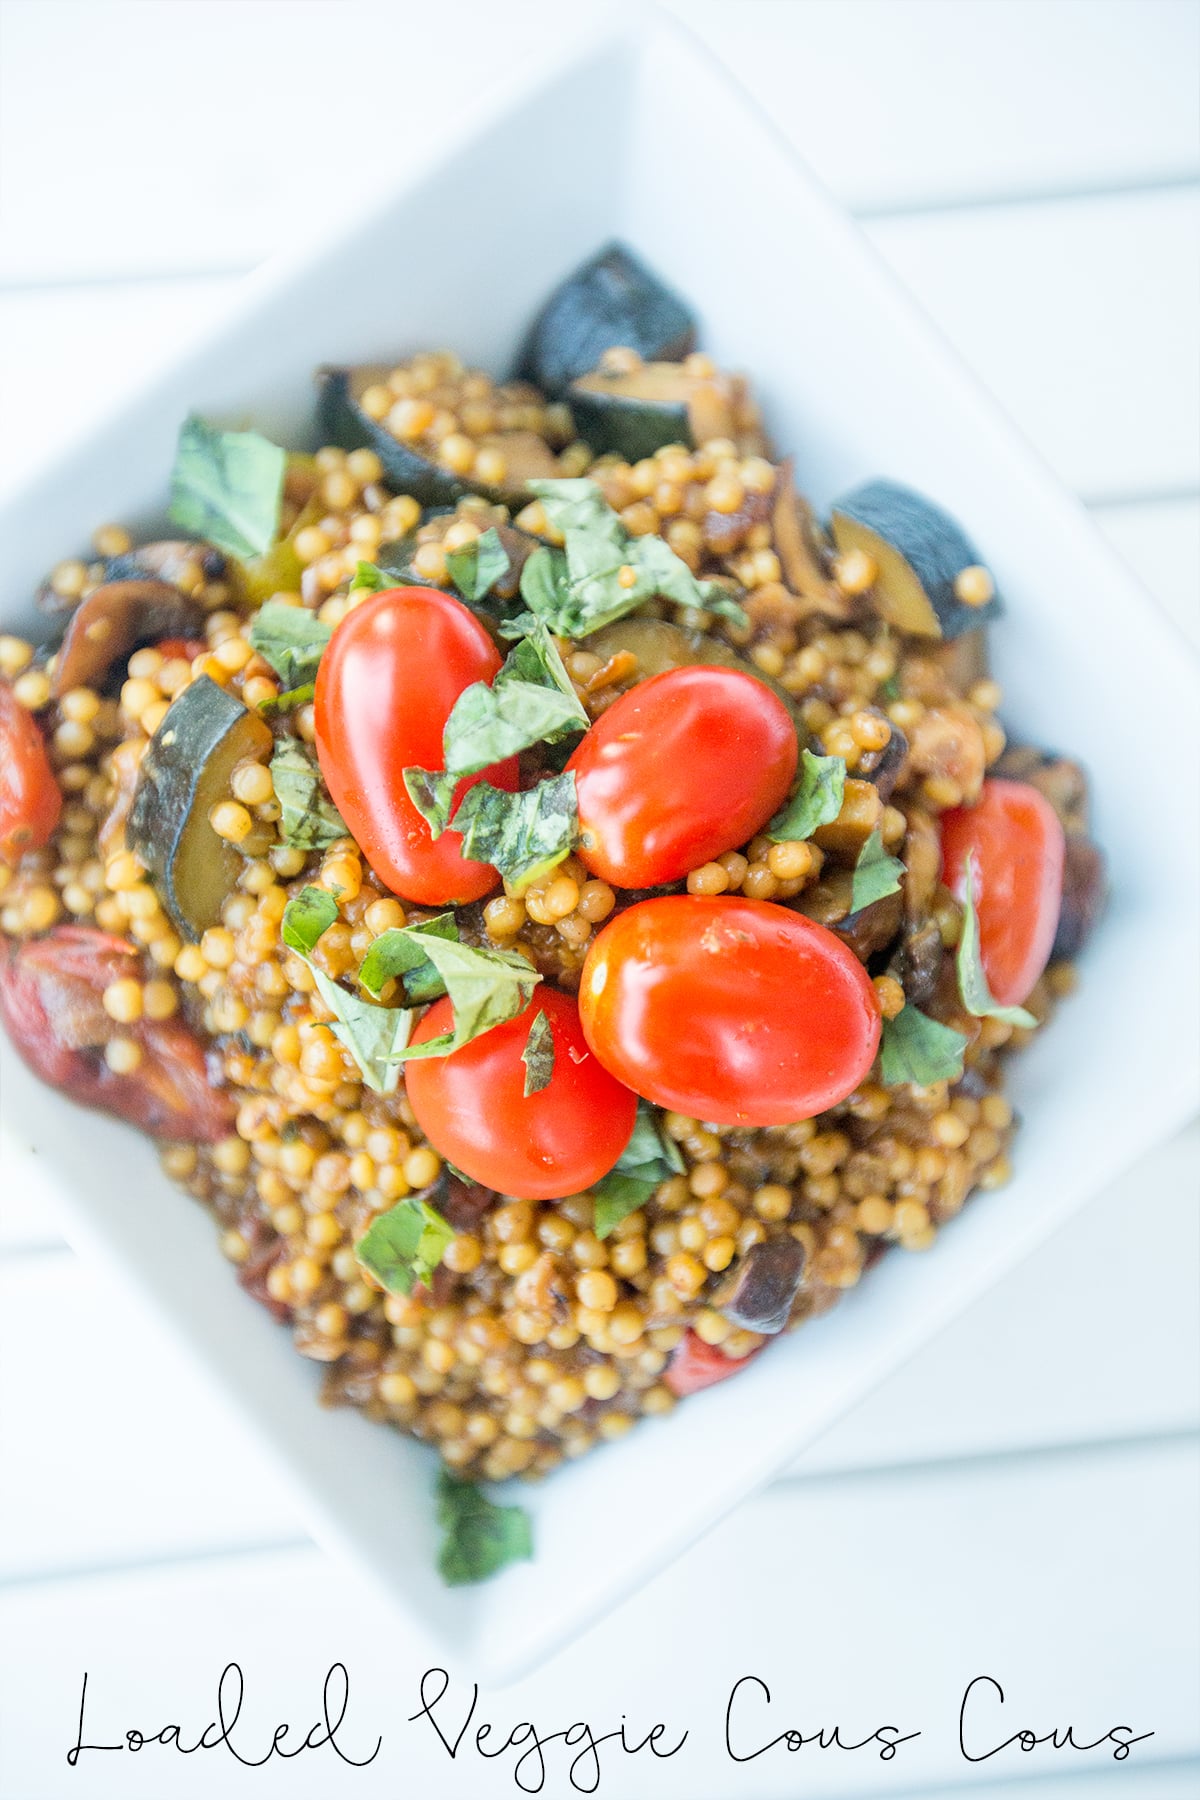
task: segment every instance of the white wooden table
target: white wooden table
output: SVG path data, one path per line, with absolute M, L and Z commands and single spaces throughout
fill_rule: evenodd
M 605 1761 L 600 1793 L 636 1800 L 753 1800 L 784 1795 L 963 1794 L 1018 1782 L 1021 1800 L 1066 1796 L 1192 1797 L 1200 1784 L 1197 1531 L 1200 1413 L 1199 1134 L 1195 1127 L 1099 1194 L 1080 1217 L 831 1431 L 778 1484 L 542 1672 L 480 1704 L 493 1721 L 690 1726 L 693 1739 L 671 1762 Z M 1200 644 L 1200 379 L 1197 368 L 1200 9 L 1185 0 L 679 0 L 673 9 L 712 44 L 811 162 L 1188 636 Z M 449 1760 L 427 1726 L 408 1726 L 424 1661 L 401 1625 L 308 1542 L 290 1500 L 257 1448 L 123 1296 L 66 1248 L 54 1218 L 7 1192 L 0 1208 L 0 1788 L 5 1800 L 190 1800 L 194 1795 L 490 1797 L 514 1792 L 511 1761 Z M 565 38 L 601 8 L 334 0 L 7 0 L 0 8 L 0 481 L 16 481 L 209 321 L 242 272 L 393 169 L 443 106 L 463 108 L 535 38 Z M 313 1716 L 326 1668 L 344 1658 L 354 1679 L 346 1745 L 357 1756 L 383 1732 L 378 1761 L 357 1770 L 322 1752 L 247 1772 L 225 1755 L 91 1753 L 69 1770 L 82 1670 L 91 1670 L 88 1722 L 100 1738 L 210 1718 L 217 1676 L 232 1657 L 246 1668 L 250 1724 Z M 884 1716 L 923 1733 L 890 1763 L 813 1748 L 732 1764 L 714 1723 L 733 1680 L 752 1672 L 772 1685 L 775 1723 L 865 1737 Z M 1049 1747 L 966 1763 L 955 1740 L 959 1695 L 979 1673 L 1002 1680 L 1016 1726 L 1098 1737 L 1117 1721 L 1156 1733 L 1125 1762 Z M 560 1759 L 542 1791 L 569 1794 Z

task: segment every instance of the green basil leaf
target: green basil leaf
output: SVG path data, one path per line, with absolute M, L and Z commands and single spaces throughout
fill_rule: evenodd
M 876 901 L 900 890 L 904 867 L 903 863 L 884 852 L 880 830 L 876 827 L 862 847 L 854 869 L 851 894 L 851 909 L 854 913 Z
M 646 1203 L 659 1185 L 673 1174 L 683 1173 L 685 1165 L 678 1147 L 659 1125 L 659 1116 L 647 1102 L 639 1100 L 633 1131 L 628 1144 L 612 1170 L 591 1188 L 595 1208 L 594 1230 L 597 1237 L 604 1238 L 626 1217 Z
M 445 560 L 450 579 L 466 600 L 474 602 L 481 601 L 508 572 L 510 567 L 509 557 L 496 529 L 492 527 L 459 549 L 446 552 Z
M 521 1058 L 525 1066 L 524 1096 L 528 1097 L 546 1088 L 552 1079 L 555 1055 L 553 1034 L 549 1019 L 544 1011 L 538 1010 L 532 1022 Z
M 374 1219 L 363 1237 L 354 1246 L 355 1256 L 383 1285 L 388 1292 L 408 1295 L 418 1282 L 428 1284 L 455 1233 L 447 1221 L 425 1200 L 409 1196 Z
M 405 788 L 415 808 L 427 822 L 435 839 L 448 827 L 455 794 L 462 776 L 455 774 L 447 774 L 442 771 L 429 771 L 416 767 L 407 767 L 401 772 Z
M 443 1468 L 439 1473 L 437 1489 L 437 1520 L 443 1532 L 437 1566 L 444 1582 L 450 1586 L 471 1584 L 487 1580 L 512 1562 L 533 1559 L 532 1525 L 527 1510 L 517 1505 L 498 1506 L 487 1498 L 475 1483 L 461 1480 Z
M 415 1046 L 401 1048 L 397 1061 L 446 1055 L 490 1029 L 518 1015 L 528 1003 L 541 977 L 525 958 L 513 951 L 479 948 L 439 936 L 424 935 L 421 946 L 443 980 L 453 1008 L 453 1030 Z
M 298 896 L 289 901 L 282 916 L 281 934 L 284 944 L 307 959 L 323 932 L 338 918 L 338 904 L 333 892 L 307 885 Z
M 395 1090 L 399 1076 L 399 1054 L 407 1046 L 413 1023 L 412 1010 L 381 1007 L 357 998 L 313 963 L 311 953 L 320 937 L 339 915 L 335 895 L 308 885 L 285 909 L 281 925 L 282 941 L 305 960 L 313 976 L 317 991 L 335 1017 L 330 1029 L 351 1055 L 369 1088 L 384 1095 Z
M 711 611 L 745 623 L 746 614 L 720 583 L 698 580 L 660 536 L 635 537 L 629 533 L 594 481 L 582 479 L 530 480 L 527 488 L 540 499 L 549 523 L 564 536 L 564 551 L 536 551 L 524 565 L 520 587 L 525 604 L 558 635 L 580 639 L 628 613 L 647 600 L 659 595 L 686 607 Z
M 265 716 L 275 715 L 293 710 L 311 702 L 315 696 L 315 684 L 310 682 L 283 692 L 273 699 L 268 699 L 260 702 L 258 710 Z
M 450 821 L 453 829 L 463 835 L 462 855 L 467 858 L 493 865 L 518 892 L 546 874 L 568 855 L 579 834 L 574 772 L 549 777 L 528 790 L 511 794 L 480 781 L 467 792 Z
M 171 479 L 170 518 L 183 529 L 244 560 L 262 555 L 273 545 L 278 533 L 280 505 L 287 458 L 285 451 L 255 432 L 221 432 L 193 414 L 181 427 Z
M 967 1040 L 962 1034 L 936 1021 L 909 1004 L 894 1018 L 883 1021 L 881 1052 L 881 1073 L 885 1086 L 910 1084 L 927 1087 L 942 1081 L 957 1079 L 961 1074 Z
M 972 858 L 968 856 L 966 864 L 962 925 L 956 960 L 959 991 L 966 1009 L 975 1017 L 994 1017 L 1016 1027 L 1033 1028 L 1037 1023 L 1036 1017 L 1019 1005 L 1006 1006 L 998 1004 L 992 996 L 981 960 L 978 917 L 974 899 L 974 871 Z
M 845 760 L 835 756 L 819 756 L 804 748 L 801 757 L 801 771 L 798 781 L 784 806 L 770 821 L 766 829 L 766 834 L 777 841 L 809 838 L 821 825 L 832 822 L 841 810 L 846 774 Z
M 254 616 L 246 634 L 248 641 L 271 664 L 286 690 L 296 689 L 314 681 L 321 656 L 332 635 L 332 628 L 307 609 L 273 601 L 265 603 Z
M 348 835 L 347 827 L 327 794 L 314 756 L 300 739 L 288 736 L 278 739 L 270 764 L 275 793 L 281 808 L 280 830 L 287 845 L 309 851 L 323 848 Z
M 394 978 L 402 978 L 406 999 L 410 1005 L 424 1005 L 447 993 L 445 985 L 422 945 L 422 937 L 430 935 L 457 940 L 458 934 L 454 914 L 448 911 L 415 925 L 389 929 L 376 938 L 368 951 L 358 972 L 359 984 L 374 998 L 378 998 L 387 981 Z
M 395 581 L 379 567 L 375 564 L 361 559 L 357 564 L 354 576 L 351 581 L 348 592 L 354 594 L 365 592 L 371 594 L 387 590 L 395 585 Z

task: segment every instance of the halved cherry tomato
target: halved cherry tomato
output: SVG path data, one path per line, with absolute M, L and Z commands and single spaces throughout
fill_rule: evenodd
M 780 905 L 741 898 L 680 895 L 642 901 L 616 916 L 595 939 L 584 964 L 579 1002 L 585 1037 L 603 1064 L 631 1088 L 661 1106 L 710 1122 L 751 1127 L 786 1124 L 818 1114 L 847 1096 L 863 1080 L 875 1057 L 882 1026 L 874 989 L 861 963 L 829 930 Z
M 734 669 L 701 665 L 671 669 L 636 685 L 604 712 L 569 759 L 567 768 L 575 771 L 581 838 L 578 856 L 594 875 L 622 887 L 647 887 L 671 881 L 752 837 L 782 804 L 794 777 L 798 758 L 797 732 L 784 705 L 763 683 Z
M 662 1377 L 664 1384 L 680 1398 L 715 1384 L 745 1369 L 763 1346 L 751 1351 L 747 1356 L 735 1359 L 725 1356 L 719 1347 L 707 1344 L 690 1328 L 672 1354 L 669 1365 Z
M 637 1097 L 604 1069 L 585 1043 L 575 1000 L 541 984 L 521 1014 L 475 1038 L 451 1055 L 410 1062 L 405 1069 L 407 1095 L 418 1122 L 434 1147 L 468 1176 L 498 1192 L 533 1200 L 560 1198 L 584 1190 L 613 1167 L 630 1139 L 635 1119 Z M 524 1092 L 526 1067 L 521 1059 L 531 1024 L 540 1009 L 549 1021 L 555 1048 L 550 1084 L 527 1097 Z M 434 1004 L 412 1036 L 418 1044 L 452 1026 L 452 1008 L 447 998 Z
M 410 765 L 437 771 L 443 767 L 442 730 L 458 697 L 472 682 L 492 680 L 502 663 L 495 646 L 480 621 L 455 598 L 432 588 L 414 587 L 384 591 L 353 609 L 336 629 L 320 663 L 315 692 L 316 748 L 321 771 L 337 808 L 377 876 L 397 894 L 424 905 L 462 904 L 483 897 L 500 881 L 492 866 L 462 858 L 460 833 L 445 831 L 436 841 L 406 792 L 402 771 Z M 480 779 L 512 792 L 517 787 L 518 765 L 515 757 L 460 782 L 454 803 Z
M 102 1006 L 104 988 L 137 969 L 137 951 L 126 941 L 88 926 L 60 926 L 38 939 L 11 946 L 0 958 L 0 1015 L 19 1054 L 38 1077 L 82 1104 L 112 1113 L 157 1138 L 212 1142 L 233 1131 L 235 1109 L 230 1095 L 212 1085 L 202 1044 L 181 1020 L 154 1021 L 144 1018 L 133 1025 L 116 1025 Z M 115 1073 L 104 1060 L 104 1047 L 118 1036 L 133 1037 L 143 1052 L 139 1068 L 127 1074 Z
M 25 851 L 40 848 L 48 842 L 58 824 L 63 798 L 50 764 L 41 730 L 30 712 L 15 697 L 9 684 L 0 680 L 0 858 L 14 864 Z
M 986 779 L 977 805 L 944 813 L 941 819 L 942 880 L 960 900 L 965 896 L 968 859 L 973 871 L 973 890 L 979 925 L 980 958 L 993 998 L 1002 1005 L 1019 1005 L 1026 999 L 1047 964 L 1054 941 L 1062 899 L 1065 840 L 1062 824 L 1048 800 L 1030 784 L 1004 779 Z

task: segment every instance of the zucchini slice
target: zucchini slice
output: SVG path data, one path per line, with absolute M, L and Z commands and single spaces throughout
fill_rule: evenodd
M 961 597 L 958 579 L 968 570 L 979 571 L 980 558 L 960 526 L 936 504 L 900 483 L 877 479 L 855 489 L 833 505 L 831 528 L 839 552 L 860 551 L 872 560 L 878 572 L 869 597 L 875 612 L 896 630 L 913 636 L 950 640 L 989 622 L 1001 612 L 1000 598 L 993 592 L 979 604 L 970 604 Z
M 685 362 L 649 361 L 627 366 L 623 357 L 619 366 L 601 365 L 572 383 L 567 396 L 579 437 L 598 454 L 615 453 L 631 464 L 651 455 L 668 444 L 679 444 L 690 449 L 716 438 L 730 438 L 742 454 L 758 454 L 764 441 L 744 377 L 698 371 Z
M 175 925 L 186 938 L 195 942 L 204 930 L 220 922 L 221 909 L 240 872 L 242 860 L 236 849 L 214 831 L 208 817 L 213 807 L 229 795 L 232 772 L 244 760 L 266 760 L 273 746 L 273 735 L 266 722 L 205 675 L 184 689 L 167 711 L 142 760 L 127 824 L 127 841 L 151 875 Z
M 487 452 L 499 460 L 502 473 L 489 482 L 474 474 L 456 474 L 412 443 L 404 442 L 365 409 L 361 401 L 367 390 L 385 385 L 391 369 L 385 364 L 367 364 L 349 368 L 326 367 L 318 371 L 317 423 L 322 442 L 348 449 L 371 447 L 380 458 L 388 485 L 395 491 L 410 495 L 424 506 L 449 506 L 468 494 L 480 494 L 497 501 L 518 502 L 528 497 L 525 484 L 532 479 L 558 478 L 565 473 L 554 450 L 536 431 L 525 429 L 503 430 L 481 436 L 474 443 L 477 455 Z
M 573 381 L 595 369 L 605 351 L 616 346 L 629 347 L 647 361 L 682 359 L 696 346 L 695 320 L 688 307 L 624 246 L 613 241 L 580 266 L 552 294 L 531 326 L 518 358 L 518 374 L 551 395 L 562 396 Z

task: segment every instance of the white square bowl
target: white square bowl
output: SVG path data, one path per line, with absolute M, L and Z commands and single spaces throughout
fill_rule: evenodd
M 478 1589 L 446 1591 L 435 1574 L 431 1452 L 348 1412 L 324 1413 L 314 1403 L 319 1374 L 233 1283 L 204 1214 L 165 1183 L 150 1145 L 117 1123 L 71 1109 L 1 1048 L 4 1181 L 54 1190 L 74 1239 L 100 1253 L 135 1286 L 280 1459 L 312 1529 L 474 1676 L 499 1681 L 523 1671 L 636 1586 L 772 1473 L 1022 1256 L 1102 1183 L 1186 1117 L 1195 1102 L 1198 980 L 1192 940 L 1197 883 L 1196 676 L 1189 652 L 1069 498 L 975 385 L 791 153 L 701 50 L 669 23 L 649 21 L 608 36 L 479 113 L 386 202 L 311 253 L 274 264 L 249 280 L 220 330 L 4 510 L 0 528 L 4 627 L 32 628 L 29 596 L 47 568 L 108 517 L 151 525 L 161 514 L 177 426 L 186 411 L 255 425 L 293 445 L 310 441 L 313 367 L 445 344 L 496 370 L 506 366 L 521 330 L 554 282 L 608 237 L 626 240 L 700 309 L 704 346 L 754 377 L 778 443 L 796 452 L 801 485 L 822 505 L 844 487 L 876 472 L 906 480 L 942 500 L 978 541 L 1010 604 L 993 642 L 1013 734 L 1078 753 L 1095 779 L 1097 834 L 1112 860 L 1114 904 L 1087 958 L 1082 989 L 1012 1074 L 1024 1120 L 1011 1187 L 975 1198 L 927 1257 L 888 1256 L 833 1315 L 778 1344 L 747 1373 L 519 1495 L 535 1512 L 537 1559 Z

